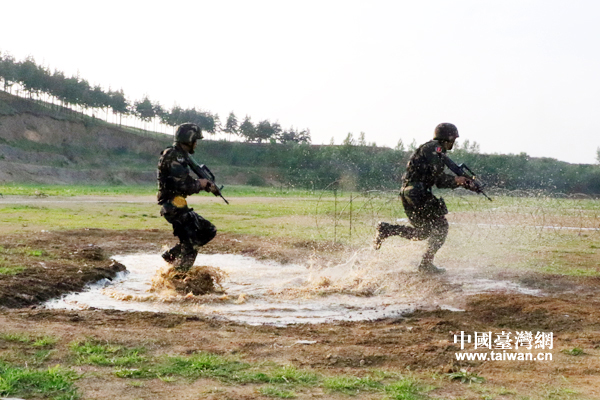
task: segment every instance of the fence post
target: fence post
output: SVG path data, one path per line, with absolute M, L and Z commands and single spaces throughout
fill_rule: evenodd
M 351 243 L 352 235 L 352 204 L 353 199 L 352 196 L 352 192 L 350 195 L 349 214 L 349 237 Z
M 337 188 L 334 188 L 334 243 L 337 243 Z

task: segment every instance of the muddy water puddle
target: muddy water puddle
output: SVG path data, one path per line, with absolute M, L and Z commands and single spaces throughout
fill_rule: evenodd
M 255 325 L 263 324 L 282 325 L 297 323 L 312 323 L 369 320 L 399 316 L 418 307 L 439 307 L 458 310 L 450 301 L 454 296 L 490 291 L 504 291 L 539 294 L 511 282 L 474 277 L 463 272 L 449 272 L 441 277 L 432 277 L 414 272 L 413 268 L 394 267 L 388 270 L 380 258 L 372 265 L 358 262 L 356 255 L 348 261 L 339 265 L 323 267 L 261 261 L 245 256 L 222 254 L 198 256 L 195 265 L 217 268 L 226 275 L 221 292 L 204 296 L 182 295 L 172 291 L 152 292 L 152 283 L 167 266 L 158 254 L 137 254 L 113 257 L 128 269 L 111 281 L 104 280 L 91 285 L 88 290 L 49 301 L 44 305 L 48 308 L 77 309 L 95 308 L 134 311 L 167 312 L 217 317 Z

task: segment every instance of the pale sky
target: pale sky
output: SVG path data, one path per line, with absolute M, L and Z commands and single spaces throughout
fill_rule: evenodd
M 195 107 L 219 114 L 223 122 L 231 110 L 241 119 L 248 114 L 255 123 L 266 118 L 285 127 L 310 128 L 314 144 L 340 143 L 350 131 L 356 136 L 365 131 L 366 141 L 394 147 L 400 138 L 407 145 L 415 139 L 419 144 L 430 139 L 437 123 L 451 122 L 458 126 L 461 140 L 477 141 L 483 153 L 526 153 L 535 157 L 550 157 L 573 163 L 595 163 L 600 136 L 594 129 L 599 124 L 600 96 L 600 1 L 510 0 L 315 1 L 211 0 L 154 2 L 146 1 L 23 1 L 4 2 L 1 9 L 0 51 L 12 54 L 18 61 L 31 54 L 38 64 L 79 76 L 106 89 L 123 89 L 130 100 L 140 100 L 146 95 L 170 109 L 175 103 L 185 108 Z

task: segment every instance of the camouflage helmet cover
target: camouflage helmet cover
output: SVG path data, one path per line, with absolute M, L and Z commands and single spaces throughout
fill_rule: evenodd
M 191 123 L 184 123 L 178 127 L 174 137 L 175 144 L 176 143 L 192 144 L 195 141 L 203 139 L 203 136 L 200 128 L 198 125 Z
M 458 131 L 455 125 L 448 123 L 441 123 L 436 126 L 434 133 L 434 139 L 436 140 L 449 141 L 453 141 L 459 137 Z

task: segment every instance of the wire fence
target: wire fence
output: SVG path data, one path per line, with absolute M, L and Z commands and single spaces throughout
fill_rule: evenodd
M 582 194 L 545 194 L 540 192 L 524 191 L 489 190 L 493 200 L 488 202 L 485 198 L 460 189 L 455 191 L 439 191 L 436 195 L 444 198 L 450 212 L 447 217 L 451 226 L 460 227 L 461 233 L 480 238 L 493 237 L 496 241 L 500 235 L 508 242 L 520 242 L 523 238 L 540 237 L 568 233 L 586 237 L 592 236 L 600 237 L 600 199 Z M 315 223 L 321 238 L 338 242 L 349 243 L 362 242 L 373 236 L 376 224 L 380 221 L 402 224 L 409 224 L 397 191 L 372 191 L 358 193 L 346 190 L 335 181 L 319 196 L 314 212 Z

